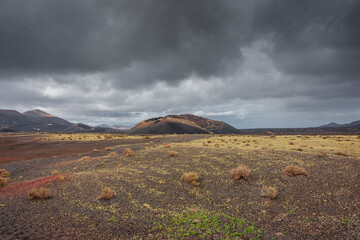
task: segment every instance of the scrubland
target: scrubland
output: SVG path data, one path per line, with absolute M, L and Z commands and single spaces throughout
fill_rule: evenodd
M 5 134 L 0 136 L 4 143 L 1 147 L 0 169 L 4 169 L 4 183 L 0 190 L 0 235 L 2 239 L 191 239 L 360 239 L 360 174 L 360 138 L 356 135 L 270 135 L 266 136 L 248 135 L 160 135 L 135 136 L 102 134 Z M 25 147 L 30 148 L 28 155 L 4 161 Z M 62 150 L 52 153 L 52 146 Z M 39 155 L 39 148 L 49 149 Z M 79 151 L 74 153 L 74 146 L 84 146 L 75 148 Z

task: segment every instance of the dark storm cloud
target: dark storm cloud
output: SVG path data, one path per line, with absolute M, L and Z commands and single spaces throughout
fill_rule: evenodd
M 360 0 L 204 0 L 126 0 L 0 0 L 0 108 L 16 108 L 22 110 L 38 107 L 44 108 L 52 113 L 76 120 L 74 116 L 82 115 L 76 121 L 99 122 L 109 119 L 114 123 L 119 119 L 138 121 L 153 116 L 189 112 L 227 120 L 236 126 L 239 121 L 246 126 L 281 126 L 288 116 L 296 120 L 298 126 L 304 126 L 299 119 L 322 119 L 316 125 L 335 116 L 350 116 L 355 118 L 360 114 L 356 106 L 360 104 L 360 30 Z
M 254 26 L 255 32 L 263 37 L 266 36 L 274 43 L 275 47 L 274 52 L 270 53 L 281 69 L 291 74 L 328 76 L 333 75 L 342 76 L 347 78 L 347 80 L 359 80 L 360 68 L 359 69 L 360 57 L 360 31 L 358 30 L 360 25 L 360 2 L 355 0 L 321 0 L 317 1 L 309 0 L 295 1 L 277 0 L 259 2 L 254 13 Z M 345 80 L 339 78 L 339 82 Z
M 240 45 L 248 36 L 248 32 L 242 31 L 246 29 L 248 11 L 242 8 L 244 4 L 238 1 L 201 0 L 197 1 L 186 0 L 180 1 L 170 0 L 140 1 L 103 1 L 85 0 L 81 1 L 65 0 L 60 1 L 50 0 L 14 1 L 2 0 L 0 11 L 0 34 L 1 38 L 0 51 L 0 69 L 3 73 L 25 72 L 26 74 L 35 73 L 91 72 L 116 70 L 114 76 L 130 86 L 132 82 L 151 82 L 157 80 L 180 80 L 194 74 L 205 77 L 225 74 L 230 68 L 232 63 L 241 59 Z

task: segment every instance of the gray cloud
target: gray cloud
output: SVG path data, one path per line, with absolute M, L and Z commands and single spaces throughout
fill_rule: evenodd
M 13 108 L 23 111 L 37 107 L 71 120 L 95 124 L 104 122 L 124 124 L 131 124 L 144 118 L 176 113 L 194 113 L 228 122 L 238 127 L 305 126 L 319 125 L 331 121 L 346 122 L 360 118 L 358 108 L 360 101 L 360 33 L 357 29 L 360 23 L 360 2 L 353 0 L 309 0 L 299 1 L 277 0 L 202 0 L 198 1 L 156 0 L 149 1 L 83 0 L 31 0 L 26 2 L 18 0 L 0 0 L 0 108 Z

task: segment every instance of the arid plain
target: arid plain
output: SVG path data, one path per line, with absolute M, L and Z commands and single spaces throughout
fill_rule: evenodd
M 0 235 L 2 239 L 360 239 L 360 137 L 356 135 L 215 135 L 211 134 L 157 135 L 81 134 L 37 134 L 5 133 L 0 135 L 0 166 L 3 186 L 0 190 Z M 234 169 L 240 166 L 250 172 L 238 175 Z M 287 166 L 297 167 L 302 171 L 286 171 Z

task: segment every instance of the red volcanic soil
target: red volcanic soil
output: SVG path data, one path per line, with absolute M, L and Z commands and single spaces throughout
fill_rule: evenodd
M 45 157 L 49 157 L 63 155 L 69 155 L 67 156 L 77 155 L 86 152 L 88 152 L 95 148 L 104 148 L 110 146 L 118 145 L 126 143 L 132 143 L 137 141 L 134 139 L 129 140 L 125 139 L 110 140 L 104 141 L 84 141 L 80 142 L 74 141 L 33 141 L 34 136 L 16 136 L 10 137 L 6 137 L 0 137 L 0 164 L 18 161 L 34 159 Z
M 51 183 L 55 182 L 60 180 L 59 175 L 54 175 L 56 176 L 50 176 L 41 178 L 33 179 L 35 180 L 30 180 L 19 182 L 14 183 L 0 189 L 0 195 L 2 196 L 6 196 L 8 197 L 9 195 L 14 196 L 14 195 L 23 194 L 27 192 L 33 188 L 39 188 Z M 64 178 L 64 180 L 69 180 L 71 175 L 67 174 L 66 175 L 62 175 Z

